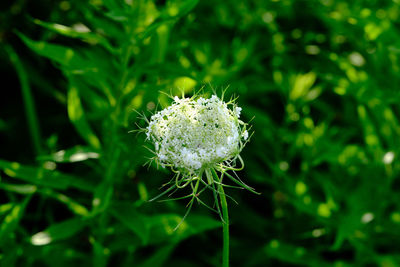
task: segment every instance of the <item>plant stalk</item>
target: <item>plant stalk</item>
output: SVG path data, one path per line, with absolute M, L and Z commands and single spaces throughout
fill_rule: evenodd
M 219 183 L 218 187 L 220 199 L 221 207 L 223 218 L 223 262 L 222 266 L 225 267 L 229 267 L 229 223 L 228 208 L 225 194 L 223 188 L 224 187 L 220 184 Z

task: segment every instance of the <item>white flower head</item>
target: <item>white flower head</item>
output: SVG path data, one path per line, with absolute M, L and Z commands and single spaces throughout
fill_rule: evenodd
M 227 217 L 227 207 L 221 203 L 226 203 L 226 197 L 223 187 L 228 186 L 222 178 L 225 177 L 241 187 L 258 194 L 254 189 L 247 185 L 237 176 L 236 172 L 244 169 L 244 161 L 239 154 L 249 139 L 248 125 L 239 119 L 242 109 L 235 104 L 235 99 L 225 102 L 215 95 L 207 99 L 199 96 L 188 98 L 173 97 L 173 104 L 153 115 L 148 121 L 148 126 L 142 130 L 146 133 L 146 139 L 154 144 L 154 160 L 163 167 L 170 167 L 175 176 L 168 182 L 169 188 L 149 201 L 154 201 L 172 190 L 172 194 L 178 189 L 190 186 L 192 193 L 180 198 L 190 198 L 186 213 L 176 228 L 180 225 L 190 210 L 195 200 L 218 213 L 223 221 L 224 213 Z M 206 189 L 213 191 L 215 210 L 200 199 L 200 194 Z
M 161 164 L 170 166 L 193 174 L 201 170 L 237 157 L 246 142 L 248 135 L 246 124 L 239 119 L 241 108 L 231 101 L 227 103 L 222 100 L 213 94 L 208 100 L 202 97 L 194 98 L 184 98 L 174 97 L 174 102 L 168 107 L 153 115 L 146 130 L 147 137 L 154 143 L 156 158 Z

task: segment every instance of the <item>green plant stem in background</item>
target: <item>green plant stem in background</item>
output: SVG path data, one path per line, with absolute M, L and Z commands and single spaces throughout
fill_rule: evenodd
M 35 154 L 40 156 L 41 152 L 40 137 L 40 130 L 36 111 L 33 97 L 29 83 L 28 77 L 24 68 L 17 54 L 11 46 L 7 45 L 6 44 L 5 49 L 9 56 L 10 60 L 14 67 L 17 73 L 21 86 L 22 93 L 28 125 L 29 130 Z
M 222 184 L 219 184 L 218 187 L 220 198 L 222 212 L 223 218 L 223 263 L 222 267 L 228 267 L 229 265 L 229 223 L 228 208 L 225 194 L 223 188 Z

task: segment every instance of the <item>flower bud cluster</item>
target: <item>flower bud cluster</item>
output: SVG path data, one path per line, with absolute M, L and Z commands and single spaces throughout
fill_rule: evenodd
M 154 144 L 156 157 L 159 163 L 192 173 L 194 173 L 201 169 L 207 168 L 235 157 L 239 154 L 248 138 L 248 134 L 245 123 L 239 120 L 241 109 L 235 103 L 231 102 L 226 103 L 214 94 L 211 98 L 207 99 L 200 97 L 196 99 L 192 98 L 181 98 L 175 97 L 172 105 L 153 115 L 146 130 L 147 138 L 151 140 Z

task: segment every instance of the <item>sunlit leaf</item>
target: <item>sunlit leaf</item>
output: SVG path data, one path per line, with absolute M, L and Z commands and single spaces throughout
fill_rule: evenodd
M 70 149 L 61 150 L 51 155 L 38 157 L 39 160 L 44 160 L 58 162 L 62 163 L 67 162 L 79 162 L 84 161 L 90 159 L 96 159 L 100 157 L 100 154 L 95 150 L 91 149 L 93 148 L 77 146 L 76 147 L 68 148 Z
M 30 239 L 31 243 L 36 246 L 40 246 L 47 245 L 53 242 L 66 239 L 73 236 L 78 232 L 83 229 L 86 225 L 85 221 L 80 218 L 74 218 L 59 223 L 53 224 L 46 229 L 33 235 Z

